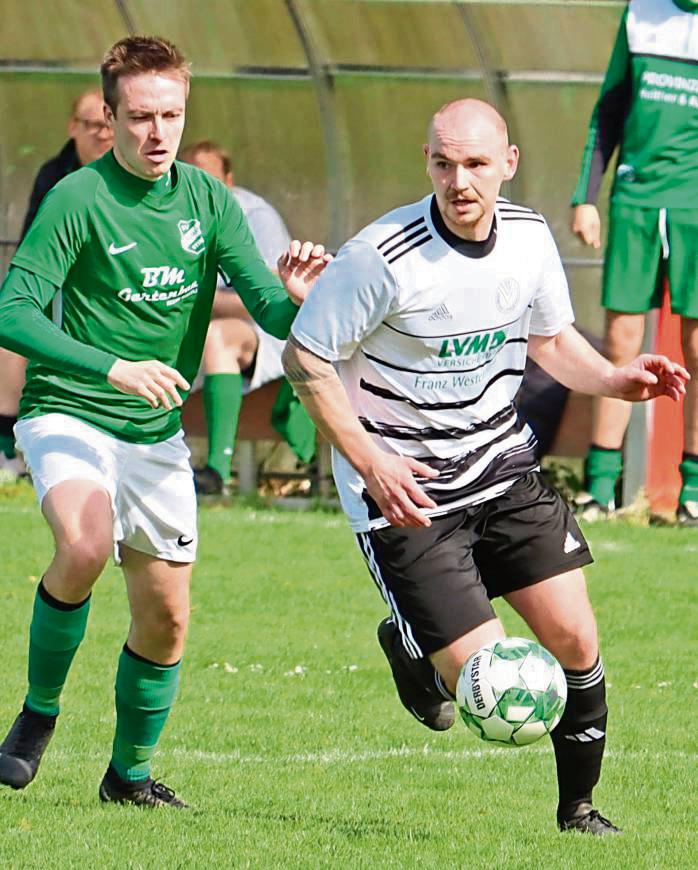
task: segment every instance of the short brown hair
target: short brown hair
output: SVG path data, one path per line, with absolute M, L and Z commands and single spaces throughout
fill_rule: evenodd
M 225 176 L 232 173 L 232 160 L 230 154 L 224 149 L 212 140 L 202 140 L 186 146 L 179 154 L 179 159 L 185 162 L 192 162 L 199 153 L 212 154 L 218 157 L 221 161 Z
M 174 44 L 160 37 L 131 36 L 123 39 L 114 44 L 104 57 L 100 70 L 102 81 L 104 99 L 115 115 L 118 101 L 118 82 L 121 77 L 146 73 L 160 73 L 173 72 L 184 81 L 188 90 L 191 75 L 189 65 L 185 57 Z

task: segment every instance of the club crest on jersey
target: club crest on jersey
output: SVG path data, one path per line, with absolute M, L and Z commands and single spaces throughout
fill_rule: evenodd
M 518 282 L 513 278 L 510 277 L 503 280 L 497 288 L 495 296 L 495 303 L 500 312 L 505 313 L 511 312 L 518 304 L 520 296 L 520 288 Z
M 182 220 L 178 222 L 178 227 L 180 232 L 182 248 L 186 251 L 195 254 L 200 254 L 205 248 L 205 241 L 201 229 L 200 221 L 196 219 L 190 220 Z

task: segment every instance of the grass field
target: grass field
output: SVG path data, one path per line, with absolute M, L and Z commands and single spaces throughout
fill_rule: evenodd
M 597 797 L 600 810 L 625 829 L 625 837 L 602 841 L 557 832 L 554 826 L 555 790 L 553 756 L 548 741 L 524 749 L 488 749 L 459 724 L 443 736 L 425 730 L 400 707 L 373 632 L 384 610 L 341 515 L 233 508 L 201 511 L 201 557 L 195 574 L 192 624 L 179 699 L 164 735 L 154 771 L 199 809 L 197 813 L 154 812 L 98 804 L 97 787 L 108 760 L 113 724 L 113 680 L 117 655 L 129 622 L 119 570 L 110 565 L 96 588 L 87 636 L 70 675 L 58 729 L 37 780 L 23 793 L 0 789 L 0 868 L 413 868 L 698 868 L 698 571 L 698 534 L 685 530 L 644 528 L 618 524 L 587 528 L 598 562 L 587 572 L 602 634 L 609 689 L 609 749 Z M 10 497 L 0 492 L 0 538 L 3 663 L 0 728 L 4 735 L 23 697 L 27 624 L 36 583 L 51 553 L 50 538 L 27 488 Z M 499 609 L 511 634 L 526 632 L 505 606 Z

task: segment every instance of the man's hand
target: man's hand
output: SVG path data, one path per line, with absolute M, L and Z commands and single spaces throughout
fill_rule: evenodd
M 690 378 L 688 371 L 678 364 L 671 361 L 666 356 L 643 354 L 626 366 L 615 369 L 610 378 L 611 389 L 616 397 L 629 401 L 645 401 L 661 396 L 667 396 L 677 402 L 686 392 L 685 384 Z
M 302 243 L 297 240 L 293 240 L 288 249 L 279 259 L 277 263 L 279 277 L 283 283 L 290 298 L 296 305 L 301 305 L 313 284 L 325 267 L 332 259 L 332 255 L 325 252 L 324 246 L 307 241 Z
M 388 454 L 381 451 L 368 470 L 362 473 L 369 494 L 375 501 L 384 517 L 392 526 L 403 527 L 431 527 L 431 520 L 422 514 L 418 508 L 437 508 L 436 503 L 431 500 L 415 480 L 415 475 L 431 479 L 438 477 L 438 471 L 412 458 Z
M 599 249 L 601 245 L 601 224 L 598 210 L 594 204 L 581 204 L 573 208 L 573 215 L 571 227 L 573 233 L 579 236 L 584 243 L 591 246 L 596 249 Z
M 119 359 L 114 363 L 107 376 L 107 380 L 113 387 L 121 392 L 142 397 L 154 408 L 161 406 L 168 410 L 174 406 L 182 406 L 182 399 L 176 387 L 189 391 L 190 385 L 177 370 L 156 360 L 133 362 Z

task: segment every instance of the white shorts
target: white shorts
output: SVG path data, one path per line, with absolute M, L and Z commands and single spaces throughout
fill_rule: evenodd
M 282 377 L 284 373 L 281 358 L 286 342 L 267 333 L 254 321 L 251 325 L 258 337 L 258 343 L 252 376 L 249 380 L 245 380 L 242 391 L 246 394 L 253 391 L 270 382 Z
M 252 377 L 243 379 L 243 396 L 248 394 L 270 382 L 277 380 L 284 375 L 281 357 L 285 346 L 285 342 L 265 332 L 255 321 L 248 323 L 256 334 L 258 342 L 253 365 Z M 202 364 L 192 384 L 191 393 L 202 389 L 206 372 Z
M 29 468 L 40 505 L 51 488 L 66 480 L 92 480 L 108 492 L 112 504 L 115 558 L 119 563 L 118 545 L 122 544 L 164 560 L 186 563 L 195 561 L 197 545 L 196 500 L 188 449 L 181 431 L 167 440 L 151 444 L 138 444 L 122 441 L 74 417 L 58 413 L 19 420 L 14 429 L 17 443 Z

